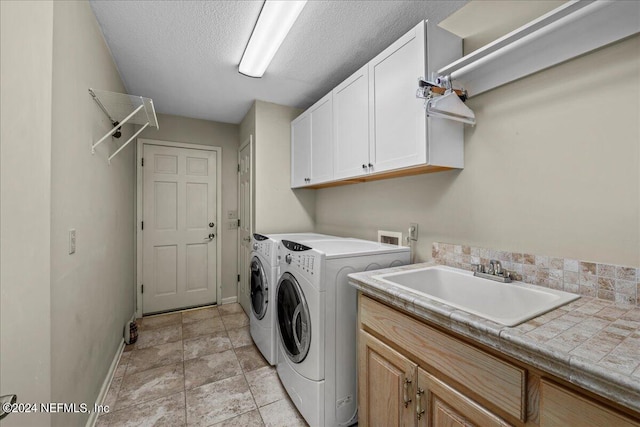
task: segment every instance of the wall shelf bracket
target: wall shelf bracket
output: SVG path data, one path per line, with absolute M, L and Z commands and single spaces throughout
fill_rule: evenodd
M 121 127 L 126 124 L 134 124 L 142 126 L 139 130 L 116 150 L 108 159 L 109 162 L 145 129 L 150 126 L 154 128 L 159 128 L 154 106 L 152 99 L 143 97 L 113 92 L 97 90 L 89 88 L 89 93 L 109 119 L 113 126 L 104 136 L 94 143 L 92 142 L 91 151 L 94 155 L 96 147 L 106 140 L 110 135 L 119 139 Z

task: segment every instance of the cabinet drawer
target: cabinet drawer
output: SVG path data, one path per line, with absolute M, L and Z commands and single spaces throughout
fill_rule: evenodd
M 384 337 L 390 337 L 404 351 L 455 381 L 488 402 L 494 405 L 517 419 L 525 421 L 526 371 L 439 331 L 425 324 L 365 296 L 360 295 L 360 317 L 362 326 Z
M 640 427 L 640 423 L 631 420 L 607 408 L 572 391 L 548 381 L 542 380 L 541 385 L 540 418 L 540 427 L 576 426 L 585 427 L 600 427 L 604 426 L 627 427 Z

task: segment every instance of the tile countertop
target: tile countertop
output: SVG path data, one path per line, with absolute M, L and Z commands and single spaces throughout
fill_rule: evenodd
M 384 282 L 371 278 L 380 274 L 422 268 L 438 264 L 431 262 L 386 269 L 350 274 L 350 284 L 366 294 L 468 338 L 600 395 L 634 410 L 640 412 L 640 307 L 617 305 L 613 302 L 584 296 L 577 300 L 514 327 L 507 327 Z

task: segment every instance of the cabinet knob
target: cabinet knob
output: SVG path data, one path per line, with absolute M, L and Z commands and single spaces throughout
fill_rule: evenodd
M 369 163 L 368 166 L 370 168 L 374 167 L 373 166 L 373 164 Z
M 366 164 L 362 164 L 362 168 L 365 169 L 367 168 L 367 165 Z

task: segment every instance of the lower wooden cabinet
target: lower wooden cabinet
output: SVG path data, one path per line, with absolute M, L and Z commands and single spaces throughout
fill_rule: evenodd
M 564 386 L 556 383 L 557 379 L 550 375 L 525 364 L 500 358 L 451 334 L 436 329 L 424 322 L 366 296 L 359 294 L 358 366 L 359 426 L 465 427 L 469 426 L 594 427 L 640 427 L 640 414 L 612 409 L 616 405 L 609 400 L 587 397 L 572 385 Z
M 359 336 L 360 361 L 359 366 L 359 425 L 375 427 L 408 426 L 432 427 L 455 426 L 487 426 L 504 427 L 508 424 L 478 404 L 422 369 L 406 357 L 361 329 Z

